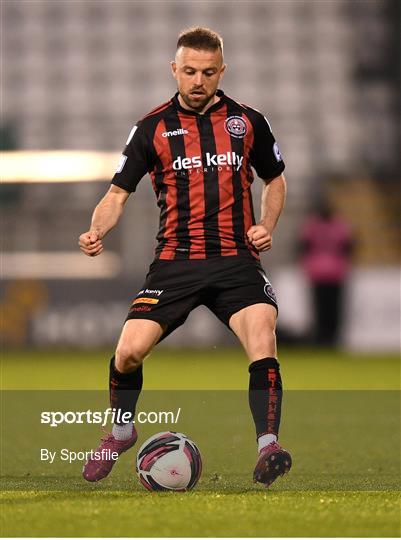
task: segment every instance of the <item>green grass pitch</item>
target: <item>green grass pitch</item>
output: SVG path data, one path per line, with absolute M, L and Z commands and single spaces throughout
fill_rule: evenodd
M 91 448 L 99 441 L 99 426 L 83 426 L 71 442 L 71 430 L 55 431 L 37 424 L 37 410 L 53 399 L 64 410 L 83 410 L 84 405 L 98 411 L 105 408 L 109 351 L 18 351 L 6 353 L 2 365 L 2 467 L 2 493 L 1 534 L 8 537 L 99 536 L 115 537 L 192 536 L 202 537 L 337 536 L 396 537 L 400 535 L 400 508 L 399 489 L 400 459 L 399 358 L 395 355 L 363 355 L 304 348 L 280 349 L 280 360 L 285 388 L 281 442 L 293 453 L 294 465 L 289 475 L 279 480 L 268 490 L 252 483 L 251 477 L 256 455 L 253 427 L 246 400 L 248 380 L 246 361 L 240 349 L 174 350 L 159 348 L 146 360 L 144 392 L 140 402 L 143 409 L 183 406 L 183 417 L 178 430 L 188 433 L 200 446 L 205 468 L 198 486 L 190 493 L 148 493 L 140 486 L 133 471 L 134 449 L 121 457 L 109 478 L 98 484 L 88 484 L 81 479 L 82 464 L 44 466 L 31 451 L 32 445 L 51 444 L 59 437 L 61 446 Z M 139 443 L 153 433 L 175 427 L 146 424 L 139 428 Z M 21 423 L 8 414 L 11 409 Z

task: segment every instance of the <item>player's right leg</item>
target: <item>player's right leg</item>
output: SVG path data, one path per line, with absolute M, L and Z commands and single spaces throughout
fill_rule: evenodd
M 135 408 L 142 386 L 142 361 L 158 342 L 181 325 L 186 319 L 191 310 L 200 304 L 200 294 L 202 275 L 194 267 L 194 261 L 189 260 L 173 261 L 156 259 L 151 265 L 144 284 L 133 301 L 113 358 L 110 365 L 110 407 L 135 415 Z M 119 454 L 135 444 L 137 435 L 132 422 L 121 422 L 114 425 L 112 433 L 106 436 L 97 450 L 112 448 Z M 97 481 L 108 475 L 115 461 L 99 460 L 89 460 L 83 471 L 84 478 L 89 481 Z
M 130 319 L 125 322 L 115 353 L 110 362 L 109 386 L 110 394 L 110 406 L 120 413 L 118 420 L 114 425 L 112 431 L 102 439 L 93 459 L 89 459 L 83 468 L 83 475 L 86 480 L 92 482 L 101 480 L 109 474 L 116 460 L 111 458 L 113 453 L 118 456 L 133 446 L 138 438 L 133 422 L 137 400 L 142 388 L 142 363 L 144 359 L 161 337 L 164 331 L 163 326 L 156 321 L 145 319 Z

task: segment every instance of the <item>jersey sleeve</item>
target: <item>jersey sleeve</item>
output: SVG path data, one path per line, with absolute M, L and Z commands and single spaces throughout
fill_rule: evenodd
M 145 174 L 153 169 L 153 156 L 143 124 L 139 121 L 131 131 L 127 141 L 126 146 L 122 154 L 114 176 L 111 183 L 120 187 L 129 192 L 134 192 L 139 182 Z
M 258 113 L 251 119 L 254 131 L 254 139 L 250 154 L 250 163 L 260 178 L 267 181 L 280 175 L 286 168 L 277 143 L 274 137 L 269 122 L 262 114 Z

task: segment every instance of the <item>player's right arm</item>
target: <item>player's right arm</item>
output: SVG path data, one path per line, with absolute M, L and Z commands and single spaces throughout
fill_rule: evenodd
M 130 193 L 116 185 L 112 185 L 109 190 L 96 207 L 93 213 L 90 230 L 80 235 L 79 240 L 79 246 L 82 252 L 87 255 L 93 257 L 99 255 L 103 250 L 102 240 L 105 236 L 117 223 L 123 212 L 124 205 Z
M 127 141 L 125 149 L 122 155 L 116 172 L 112 180 L 112 184 L 109 190 L 96 207 L 93 214 L 90 229 L 79 237 L 79 245 L 82 252 L 87 255 L 93 257 L 99 255 L 103 250 L 102 240 L 107 233 L 116 225 L 123 211 L 124 205 L 130 194 L 135 191 L 137 185 L 146 172 L 151 170 L 154 162 L 154 158 L 149 148 L 148 139 L 142 122 L 138 122 L 131 131 Z

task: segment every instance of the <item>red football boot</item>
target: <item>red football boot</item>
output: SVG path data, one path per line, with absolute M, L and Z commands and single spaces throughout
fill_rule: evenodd
M 271 485 L 279 476 L 282 476 L 290 470 L 292 463 L 292 458 L 288 451 L 282 448 L 275 440 L 260 450 L 257 463 L 254 472 L 253 477 L 254 483 L 258 482 L 263 484 L 267 487 Z
M 138 436 L 134 426 L 131 437 L 127 440 L 118 440 L 110 433 L 101 439 L 101 443 L 97 449 L 93 452 L 99 454 L 88 460 L 84 466 L 83 471 L 83 477 L 90 482 L 96 482 L 106 477 L 110 472 L 116 461 L 116 459 L 112 459 L 111 455 L 113 452 L 118 454 L 118 456 L 133 446 L 136 442 Z

